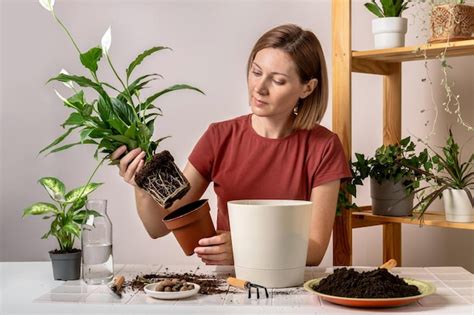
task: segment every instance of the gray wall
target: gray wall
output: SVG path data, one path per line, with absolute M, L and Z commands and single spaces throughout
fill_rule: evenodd
M 57 0 L 56 11 L 69 28 L 83 50 L 98 44 L 108 26 L 112 25 L 112 45 L 110 53 L 116 66 L 121 72 L 137 54 L 154 45 L 168 45 L 174 51 L 158 53 L 143 63 L 135 74 L 157 72 L 165 77 L 154 86 L 156 90 L 175 83 L 188 83 L 205 90 L 206 96 L 185 92 L 166 95 L 160 103 L 165 116 L 157 119 L 156 137 L 172 135 L 161 147 L 172 152 L 180 166 L 184 166 L 190 151 L 209 123 L 248 113 L 245 68 L 246 59 L 255 40 L 266 30 L 279 24 L 291 22 L 313 30 L 322 42 L 328 65 L 331 70 L 331 4 L 329 0 L 243 1 L 131 1 Z M 64 180 L 69 188 L 85 182 L 97 162 L 92 159 L 93 149 L 83 146 L 61 153 L 37 157 L 38 151 L 62 132 L 59 126 L 69 113 L 52 91 L 54 87 L 67 96 L 67 88 L 57 83 L 45 85 L 46 80 L 65 68 L 72 73 L 84 73 L 73 48 L 62 31 L 49 14 L 35 1 L 3 0 L 1 18 L 1 81 L 0 142 L 1 236 L 0 261 L 48 260 L 47 251 L 57 246 L 54 240 L 41 240 L 40 236 L 48 229 L 48 222 L 32 217 L 21 219 L 22 209 L 36 201 L 47 200 L 45 192 L 36 182 L 41 176 L 56 176 Z M 100 170 L 95 180 L 107 183 L 92 196 L 109 199 L 108 211 L 114 225 L 114 252 L 117 263 L 168 263 L 191 264 L 199 262 L 194 256 L 185 258 L 172 235 L 154 241 L 148 237 L 137 216 L 131 187 L 122 182 L 115 167 L 107 166 Z M 473 232 L 414 226 L 403 226 L 403 257 L 405 266 L 460 265 L 474 271 Z M 382 109 L 381 78 L 367 75 L 353 75 L 353 151 L 369 154 L 381 143 Z M 430 86 L 420 81 L 426 74 L 422 61 L 403 64 L 403 135 L 426 136 L 430 129 L 423 124 L 426 119 L 432 119 L 433 111 L 420 113 L 421 108 L 431 108 Z M 456 92 L 462 96 L 463 113 L 468 122 L 474 123 L 473 89 L 474 69 L 473 57 L 452 58 L 451 78 L 456 80 Z M 376 265 L 381 263 L 381 227 L 354 230 L 354 265 Z M 372 48 L 371 17 L 362 5 L 364 1 L 353 1 L 353 49 Z M 453 118 L 441 110 L 437 131 L 430 141 L 441 145 L 449 125 L 454 123 Z M 440 88 L 440 69 L 436 61 L 428 62 L 433 80 L 434 98 L 439 105 L 444 94 Z M 420 12 L 410 18 L 407 45 L 422 43 L 425 39 L 417 36 L 422 25 L 413 22 L 426 13 Z M 109 68 L 102 62 L 101 79 L 115 82 Z M 369 203 L 368 190 L 364 189 L 357 201 L 360 205 Z M 216 204 L 212 188 L 205 194 L 211 201 L 214 220 Z M 461 143 L 470 137 L 464 129 L 456 127 Z M 331 107 L 322 124 L 331 128 Z M 332 249 L 325 255 L 324 266 L 332 263 Z M 472 141 L 464 150 L 473 152 Z

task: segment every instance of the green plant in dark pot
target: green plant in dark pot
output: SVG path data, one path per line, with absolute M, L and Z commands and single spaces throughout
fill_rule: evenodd
M 49 252 L 52 261 L 54 278 L 56 280 L 74 280 L 80 278 L 81 255 L 81 250 L 74 248 L 75 238 L 80 238 L 81 230 L 81 225 L 90 215 L 99 216 L 96 211 L 84 209 L 88 196 L 99 187 L 102 183 L 90 183 L 67 192 L 64 183 L 58 179 L 53 177 L 43 177 L 38 181 L 46 190 L 54 203 L 44 202 L 37 202 L 23 210 L 23 217 L 32 215 L 41 216 L 45 220 L 52 219 L 49 231 L 42 236 L 42 239 L 46 239 L 51 236 L 55 237 L 58 243 L 58 249 Z
M 171 48 L 160 46 L 153 47 L 138 55 L 126 69 L 124 79 L 120 76 L 113 65 L 109 51 L 112 37 L 110 27 L 102 38 L 100 47 L 93 47 L 87 51 L 81 51 L 68 30 L 55 14 L 53 0 L 40 0 L 40 4 L 51 13 L 54 18 L 64 30 L 70 39 L 78 53 L 81 64 L 88 70 L 89 76 L 72 75 L 64 71 L 49 80 L 62 82 L 72 90 L 73 95 L 67 98 L 63 97 L 56 91 L 57 95 L 72 112 L 62 125 L 67 131 L 41 151 L 57 152 L 82 144 L 90 144 L 96 146 L 95 159 L 101 152 L 107 157 L 120 146 L 126 145 L 129 150 L 140 148 L 146 153 L 145 164 L 136 177 L 137 185 L 147 191 L 161 206 L 168 208 L 176 200 L 185 195 L 190 188 L 189 183 L 176 165 L 172 156 L 168 151 L 155 154 L 160 143 L 166 136 L 152 141 L 155 119 L 162 114 L 161 109 L 154 105 L 158 98 L 167 93 L 180 90 L 193 90 L 204 94 L 201 90 L 186 84 L 177 84 L 159 91 L 145 98 L 141 94 L 142 90 L 148 87 L 151 82 L 162 76 L 156 73 L 146 74 L 132 80 L 133 71 L 147 57 L 157 52 Z M 105 59 L 116 77 L 120 87 L 100 80 L 98 73 L 100 59 Z M 74 84 L 82 88 L 92 89 L 97 98 L 90 100 L 86 99 L 83 89 L 76 90 Z M 72 132 L 79 134 L 79 141 L 59 146 Z
M 403 216 L 410 215 L 412 211 L 414 194 L 416 189 L 420 187 L 420 181 L 426 177 L 416 172 L 411 167 L 419 169 L 422 168 L 429 170 L 433 167 L 427 150 L 425 149 L 417 155 L 415 151 L 415 145 L 408 136 L 395 144 L 383 145 L 377 149 L 374 156 L 370 158 L 366 158 L 363 154 L 356 153 L 356 161 L 352 164 L 358 171 L 358 181 L 370 176 L 370 187 L 372 202 L 372 210 L 374 214 L 392 216 Z

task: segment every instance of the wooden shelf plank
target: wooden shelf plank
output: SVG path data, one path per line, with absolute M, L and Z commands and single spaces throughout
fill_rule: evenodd
M 457 56 L 465 56 L 474 55 L 474 39 L 468 40 L 450 42 L 449 44 L 445 43 L 424 44 L 424 45 L 384 49 L 360 51 L 353 51 L 352 53 L 353 61 L 358 60 L 385 62 L 391 63 L 419 60 L 424 60 L 424 51 L 426 51 L 427 59 L 434 59 L 442 52 L 446 49 L 446 56 L 456 57 Z
M 388 223 L 402 223 L 407 224 L 420 225 L 420 221 L 418 219 L 416 215 L 409 217 L 394 217 L 374 215 L 372 213 L 370 207 L 362 207 L 356 211 L 353 209 L 352 214 L 354 224 L 353 226 L 354 228 Z M 474 222 L 468 223 L 464 223 L 450 222 L 446 221 L 444 213 L 436 212 L 429 212 L 424 215 L 423 225 L 430 226 L 451 228 L 460 229 L 474 230 Z

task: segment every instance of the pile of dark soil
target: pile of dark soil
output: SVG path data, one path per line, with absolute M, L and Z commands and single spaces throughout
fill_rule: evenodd
M 334 273 L 321 280 L 318 285 L 314 285 L 312 289 L 321 293 L 336 296 L 354 298 L 391 298 L 415 296 L 421 294 L 416 286 L 407 284 L 402 278 L 392 274 L 384 268 L 379 268 L 376 270 L 364 272 L 358 272 L 353 269 L 339 268 L 334 271 Z
M 225 293 L 228 292 L 226 278 L 232 274 L 213 275 L 209 275 L 185 273 L 180 274 L 178 273 L 169 273 L 165 272 L 165 273 L 138 275 L 132 280 L 125 282 L 124 289 L 142 290 L 148 284 L 158 282 L 167 279 L 174 279 L 185 280 L 185 282 L 197 283 L 200 287 L 199 294 L 210 295 Z

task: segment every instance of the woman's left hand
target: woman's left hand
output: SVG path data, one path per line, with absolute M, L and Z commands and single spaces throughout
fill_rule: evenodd
M 199 241 L 199 247 L 196 247 L 194 251 L 201 260 L 207 265 L 233 265 L 233 255 L 231 237 L 230 232 L 226 231 L 217 231 L 218 235 L 208 238 L 204 238 Z

